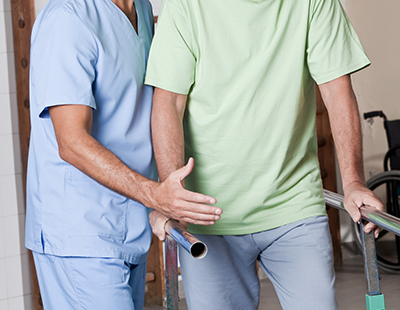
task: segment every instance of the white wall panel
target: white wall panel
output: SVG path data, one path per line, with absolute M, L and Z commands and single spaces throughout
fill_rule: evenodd
M 10 94 L 8 93 L 0 93 L 0 112 L 1 110 L 0 117 L 0 135 L 11 134 L 12 132 L 12 120 L 11 111 L 10 98 Z
M 0 0 L 0 12 L 10 12 L 11 10 L 11 1 L 7 0 Z
M 14 256 L 5 258 L 6 264 L 6 272 L 8 299 L 19 297 L 21 297 L 24 295 L 23 288 L 22 275 L 21 256 Z
M 18 205 L 17 195 L 17 191 L 15 175 L 13 173 L 12 175 L 0 176 L 0 202 L 2 206 L 2 213 L 1 213 L 3 217 L 10 216 L 18 215 L 18 210 L 17 203 Z
M 13 136 L 11 135 L 2 135 L 4 136 L 0 136 L 0 145 L 2 149 L 0 153 L 0 176 L 5 176 L 14 174 L 14 153 Z
M 6 273 L 6 265 L 5 260 L 4 258 L 0 258 L 0 301 L 6 299 L 7 297 L 7 290 Z
M 3 218 L 1 215 L 1 203 L 0 205 L 0 260 L 4 258 L 5 258 L 5 250 L 4 237 L 4 233 L 2 228 L 3 226 Z M 0 277 L 0 282 L 5 279 L 1 279 L 1 274 Z M 1 283 L 0 285 L 0 292 L 1 290 Z M 0 268 L 1 270 L 1 265 Z M 1 301 L 1 296 L 0 298 Z M 1 295 L 1 291 L 0 294 Z
M 19 215 L 9 216 L 3 217 L 3 231 L 5 250 L 5 255 L 6 259 L 12 257 L 16 256 L 21 255 L 20 237 L 19 228 Z
M 17 296 L 19 297 L 12 298 L 8 300 L 8 303 L 9 309 L 18 310 L 25 310 L 24 297 L 22 296 Z

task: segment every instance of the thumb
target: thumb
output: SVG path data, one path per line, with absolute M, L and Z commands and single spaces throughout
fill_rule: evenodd
M 158 230 L 160 231 L 156 231 L 152 232 L 157 236 L 155 237 L 158 237 L 160 241 L 164 241 L 166 237 L 166 234 L 164 230 Z
M 191 156 L 191 158 L 189 158 L 188 163 L 183 167 L 177 170 L 176 173 L 177 177 L 179 177 L 179 181 L 181 181 L 187 177 L 192 171 L 194 167 L 194 160 Z

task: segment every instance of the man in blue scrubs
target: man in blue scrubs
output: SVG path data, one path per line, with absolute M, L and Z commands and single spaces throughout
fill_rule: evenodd
M 194 164 L 192 158 L 185 167 L 172 173 L 166 181 L 158 184 L 150 137 L 150 119 L 152 88 L 143 84 L 149 48 L 153 34 L 153 17 L 150 3 L 146 0 L 51 0 L 38 16 L 33 29 L 32 36 L 30 91 L 32 128 L 28 166 L 27 197 L 26 246 L 33 251 L 43 302 L 45 309 L 142 309 L 143 305 L 147 253 L 151 240 L 151 229 L 149 224 L 147 207 L 157 210 L 171 217 L 198 224 L 211 225 L 220 218 L 221 208 L 211 206 L 216 199 L 182 189 L 181 182 L 191 171 Z

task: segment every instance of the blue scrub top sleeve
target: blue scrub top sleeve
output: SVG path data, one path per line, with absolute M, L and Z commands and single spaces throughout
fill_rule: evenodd
M 96 66 L 98 54 L 96 40 L 93 34 L 80 18 L 73 12 L 64 7 L 49 15 L 45 20 L 40 20 L 39 24 L 35 28 L 32 37 L 31 70 L 32 80 L 34 80 L 32 93 L 37 104 L 37 111 L 40 116 L 45 116 L 48 107 L 57 105 L 68 104 L 81 104 L 96 108 L 92 90 L 92 84 L 95 79 Z

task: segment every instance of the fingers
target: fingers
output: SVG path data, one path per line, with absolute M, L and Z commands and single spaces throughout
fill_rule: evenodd
M 384 211 L 384 205 L 382 201 L 377 195 L 372 192 L 371 193 L 373 194 L 364 198 L 364 204 L 367 205 L 372 206 L 376 209 L 382 211 Z M 364 230 L 366 233 L 370 233 L 373 229 L 375 238 L 378 238 L 381 228 L 374 224 L 370 222 L 365 226 Z
M 221 208 L 214 206 L 210 206 L 217 202 L 214 197 L 209 196 L 187 190 L 182 187 L 181 182 L 192 170 L 194 166 L 194 162 L 193 158 L 190 158 L 186 166 L 170 174 L 168 178 L 158 186 L 158 189 L 155 193 L 157 203 L 153 205 L 153 209 L 159 210 L 161 212 L 166 216 L 173 219 L 199 225 L 213 225 L 216 221 L 220 219 L 222 212 Z
M 361 219 L 361 214 L 358 206 L 353 202 L 349 203 L 345 203 L 345 207 L 348 213 L 351 217 L 354 222 L 359 222 Z
M 181 194 L 180 198 L 183 200 L 190 202 L 199 203 L 210 204 L 214 204 L 216 203 L 216 199 L 210 196 L 209 196 L 183 189 L 181 193 L 179 194 Z M 219 213 L 216 214 L 220 214 L 222 213 L 222 209 L 216 207 L 213 209 L 216 213 L 219 209 L 221 212 Z
M 372 231 L 374 231 L 374 235 L 376 239 L 378 237 L 381 230 L 381 228 L 374 224 L 370 222 L 368 222 L 364 227 L 364 232 L 368 234 L 369 233 Z
M 214 206 L 210 206 L 209 204 L 216 204 L 216 199 L 212 197 L 189 191 L 182 189 L 181 196 L 174 200 L 174 210 L 181 213 L 186 212 L 194 214 L 198 214 L 202 218 L 194 218 L 201 220 L 218 220 L 223 212 L 221 208 Z
M 376 238 L 378 238 L 380 233 L 382 229 L 379 227 L 375 227 L 374 232 L 375 239 Z
M 361 219 L 361 213 L 359 208 L 364 205 L 369 205 L 379 210 L 383 210 L 383 204 L 379 198 L 371 191 L 367 189 L 360 191 L 351 193 L 345 201 L 345 207 L 349 214 L 352 218 L 354 222 L 359 222 Z M 374 230 L 375 239 L 379 234 L 380 229 L 374 223 L 368 222 L 363 228 L 364 232 L 368 234 L 369 233 Z
M 183 220 L 195 224 L 206 224 L 203 222 L 214 222 L 220 219 L 222 213 L 222 209 L 216 206 L 209 206 L 216 203 L 216 199 L 212 197 L 197 193 L 196 193 L 180 188 L 174 192 L 173 196 L 169 202 L 167 202 L 163 209 L 160 211 L 169 217 L 178 220 Z M 208 223 L 209 226 L 215 223 Z
M 377 196 L 372 192 L 370 192 L 374 195 L 369 195 L 363 198 L 363 204 L 366 205 L 374 207 L 375 209 L 383 211 L 384 210 L 384 206 L 380 198 Z
M 207 226 L 210 226 L 215 224 L 218 219 L 219 221 L 220 217 L 219 216 L 214 219 L 215 220 L 210 220 L 207 218 L 203 218 L 196 213 L 187 213 L 187 214 L 179 219 L 179 223 L 185 223 L 186 228 L 190 222 L 190 224 L 191 224 Z
M 183 206 L 171 209 L 167 215 L 171 218 L 178 220 L 180 222 L 185 222 L 198 225 L 214 225 L 216 221 L 220 219 L 222 211 L 220 208 L 212 207 L 206 205 L 191 203 L 186 202 Z
M 361 219 L 361 215 L 359 209 L 363 205 L 368 205 L 373 207 L 378 210 L 383 210 L 384 207 L 382 202 L 378 196 L 373 192 L 363 185 L 356 182 L 356 183 L 350 185 L 348 188 L 344 189 L 345 194 L 345 198 L 344 205 L 350 216 L 352 217 L 353 221 L 357 222 Z
M 364 227 L 364 232 L 368 234 L 369 233 L 374 229 L 376 228 L 376 225 L 370 222 L 368 222 Z
M 192 192 L 182 189 L 179 193 L 175 193 L 175 197 L 173 198 L 168 206 L 170 208 L 162 210 L 163 213 L 168 216 L 175 219 L 182 219 L 183 215 L 193 214 L 194 217 L 196 213 L 200 217 L 196 218 L 190 216 L 188 217 L 198 220 L 206 220 L 211 221 L 218 220 L 222 213 L 222 209 L 218 207 L 208 205 L 216 203 L 216 199 L 212 197 Z
M 157 211 L 153 210 L 149 215 L 150 224 L 151 224 L 154 235 L 155 235 L 162 241 L 164 241 L 166 237 L 165 228 L 165 224 L 168 220 L 168 217 Z

